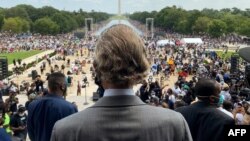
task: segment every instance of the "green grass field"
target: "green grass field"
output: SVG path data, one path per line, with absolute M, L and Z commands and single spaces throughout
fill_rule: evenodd
M 8 62 L 9 66 L 11 64 L 13 64 L 13 60 L 16 59 L 16 60 L 18 59 L 22 59 L 22 60 L 24 59 L 40 53 L 44 51 L 38 50 L 33 50 L 31 51 L 25 51 L 10 53 L 0 53 L 0 57 L 5 56 L 8 58 Z
M 216 51 L 216 52 L 218 55 L 219 56 L 225 60 L 230 58 L 232 54 L 236 53 L 234 52 L 230 52 L 229 50 L 226 54 L 222 51 Z

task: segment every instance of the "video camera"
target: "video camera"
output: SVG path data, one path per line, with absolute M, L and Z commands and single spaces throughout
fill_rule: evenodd
M 88 84 L 89 86 L 89 83 L 86 76 L 83 78 L 83 83 L 82 88 L 86 88 L 87 86 Z

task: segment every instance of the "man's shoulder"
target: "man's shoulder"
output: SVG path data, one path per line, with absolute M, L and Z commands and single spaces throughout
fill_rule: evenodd
M 58 131 L 61 132 L 59 131 L 64 131 L 68 129 L 72 129 L 73 130 L 81 124 L 85 124 L 90 122 L 87 121 L 90 120 L 91 117 L 86 117 L 86 114 L 85 114 L 87 110 L 86 109 L 82 111 L 68 116 L 64 118 L 57 121 L 54 128 Z
M 45 104 L 47 106 L 60 107 L 64 108 L 62 107 L 67 107 L 74 108 L 74 105 L 71 103 L 61 98 L 56 98 L 46 97 L 46 96 L 35 100 L 30 103 L 29 107 L 35 108 L 33 107 L 41 106 L 41 104 Z
M 194 107 L 191 105 L 187 106 L 180 107 L 176 109 L 175 110 L 175 111 L 180 112 L 186 111 L 184 112 L 186 112 L 195 108 L 196 107 Z
M 155 126 L 156 124 L 147 124 L 150 123 L 155 123 L 157 120 L 157 125 L 166 126 L 170 126 L 170 122 L 173 127 L 178 127 L 183 125 L 185 120 L 183 116 L 179 113 L 172 110 L 146 105 L 147 106 L 142 106 L 142 107 L 147 109 L 147 114 L 144 112 L 139 116 L 138 117 L 145 127 L 146 126 Z M 102 110 L 101 109 L 92 107 L 64 118 L 56 122 L 55 127 L 55 129 L 58 133 L 62 131 L 62 132 L 68 129 L 77 130 L 79 126 L 84 127 L 92 126 L 94 122 L 98 119 L 103 117 L 98 116 L 98 110 Z M 142 111 L 146 111 L 146 110 L 142 110 Z M 179 125 L 178 126 L 174 126 L 177 125 Z
M 223 122 L 234 122 L 234 119 L 222 111 L 218 109 L 214 109 L 214 113 L 217 113 L 213 115 L 219 116 L 218 117 L 218 119 L 219 119 Z
M 145 107 L 147 110 L 146 109 L 147 117 L 144 117 L 148 120 L 153 120 L 152 122 L 156 120 L 157 121 L 162 121 L 167 124 L 170 123 L 175 123 L 182 122 L 183 124 L 184 117 L 179 113 L 175 111 L 169 109 L 161 108 L 163 107 L 158 107 L 150 106 L 146 105 Z

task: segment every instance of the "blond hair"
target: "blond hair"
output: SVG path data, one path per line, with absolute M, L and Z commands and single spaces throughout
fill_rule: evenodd
M 146 53 L 143 41 L 141 39 L 132 29 L 125 25 L 117 25 L 110 28 L 102 34 L 97 43 L 95 53 L 95 58 L 94 65 L 96 73 L 100 77 L 101 81 L 106 81 L 116 85 L 133 85 L 138 83 L 142 80 L 148 75 L 148 71 L 149 65 L 146 57 Z

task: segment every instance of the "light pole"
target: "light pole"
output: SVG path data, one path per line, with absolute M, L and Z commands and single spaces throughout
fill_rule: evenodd
M 119 21 L 119 25 L 121 22 L 121 0 L 118 0 L 118 13 Z
M 83 78 L 84 84 L 83 85 L 85 88 L 85 102 L 82 104 L 87 105 L 89 104 L 87 101 L 87 84 L 89 84 L 87 80 L 87 79 L 86 75 L 84 79 Z
M 148 31 L 150 36 L 151 33 L 151 39 L 153 39 L 154 35 L 154 18 L 146 18 L 146 39 L 148 39 Z M 150 29 L 148 29 L 149 26 Z
M 92 32 L 93 30 L 93 18 L 85 18 L 85 37 L 87 38 L 90 36 L 88 34 Z M 88 24 L 90 22 L 89 26 L 88 28 Z

